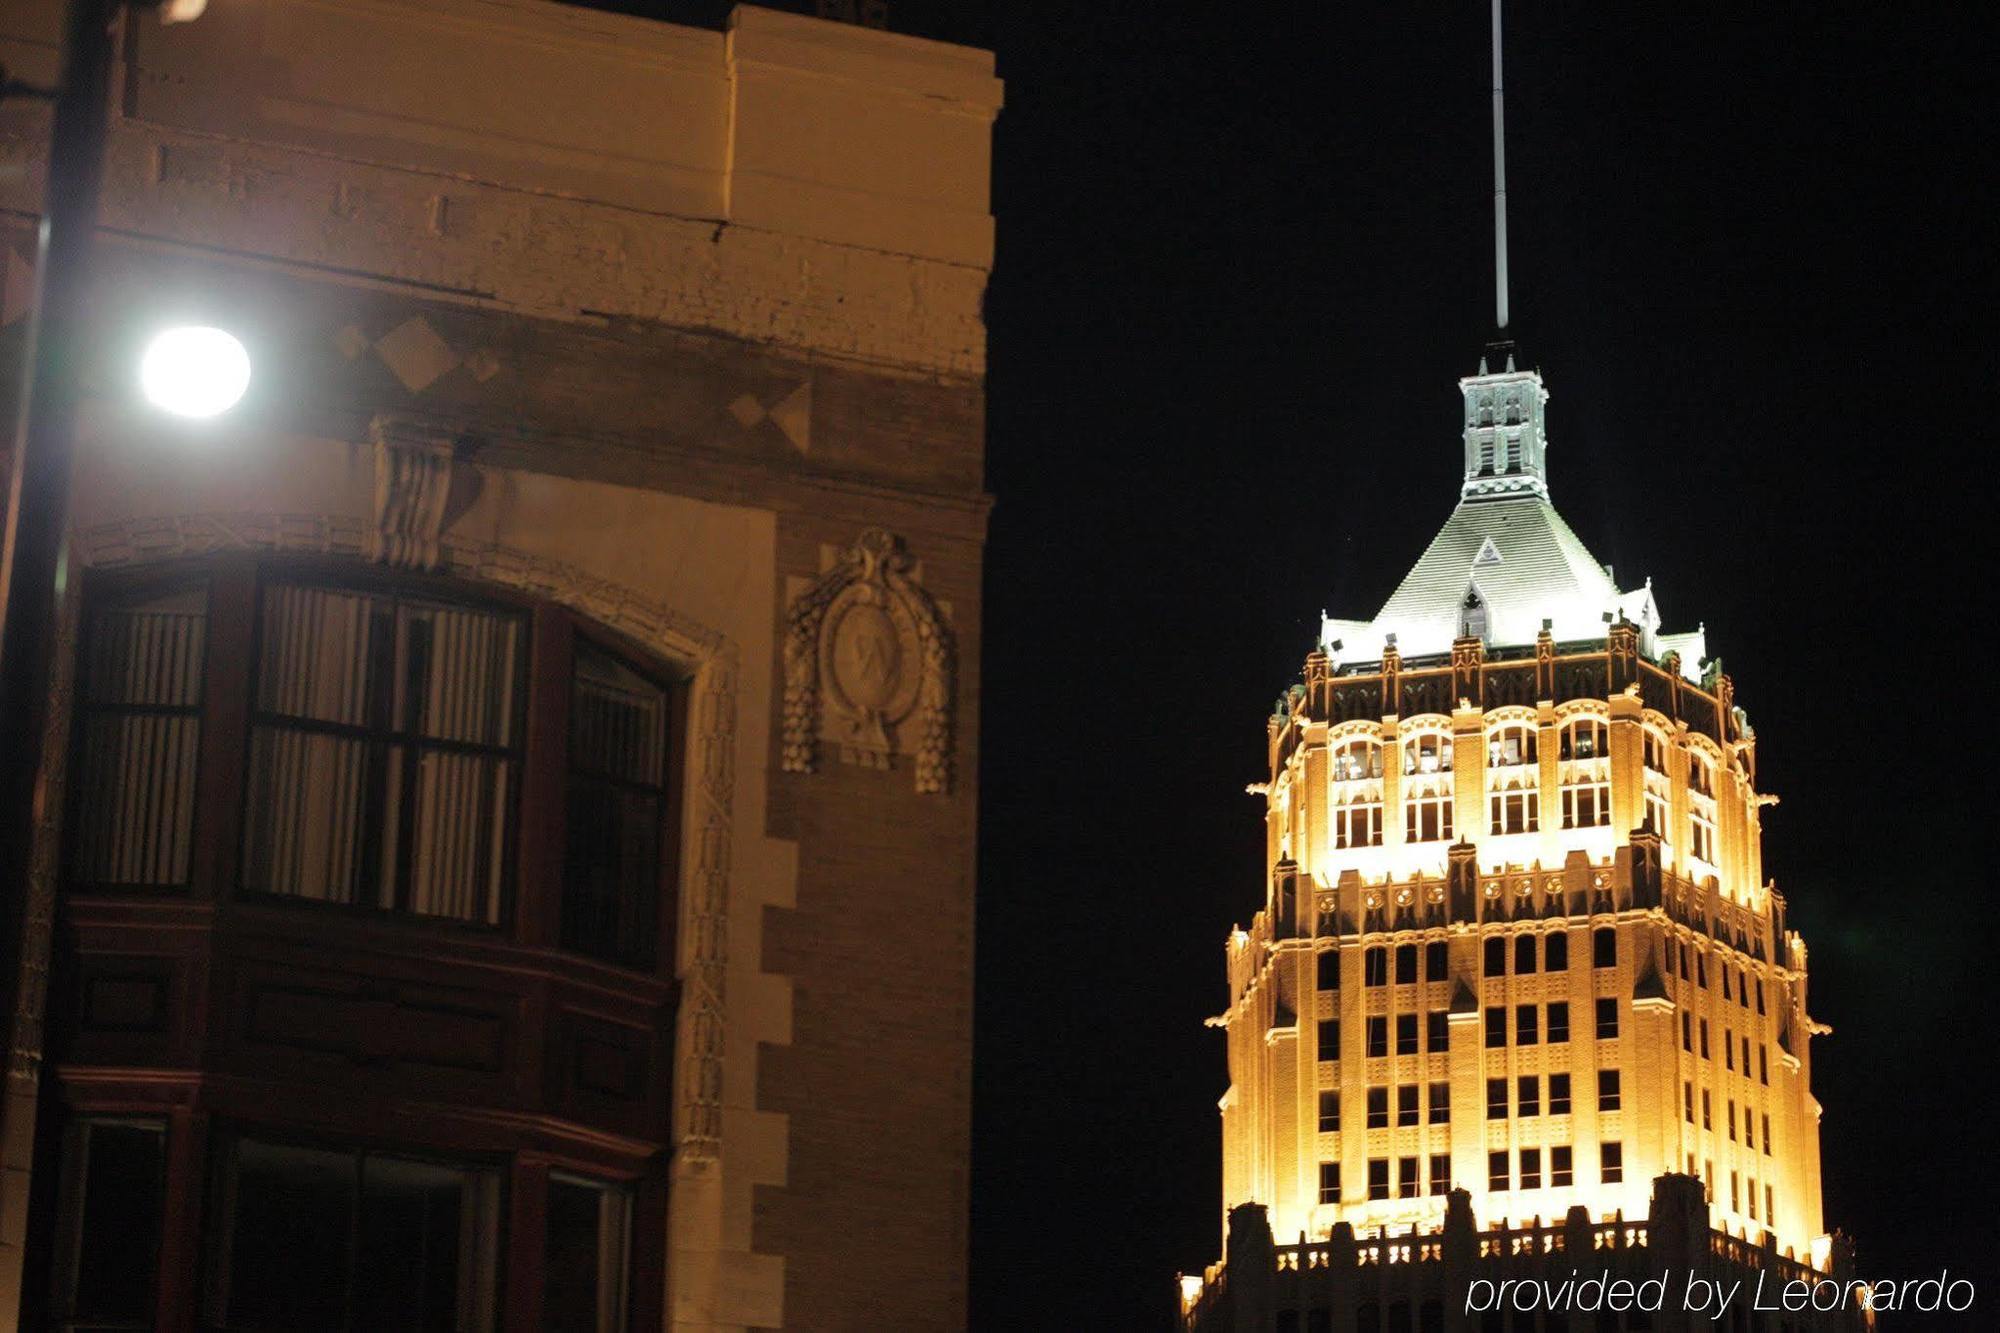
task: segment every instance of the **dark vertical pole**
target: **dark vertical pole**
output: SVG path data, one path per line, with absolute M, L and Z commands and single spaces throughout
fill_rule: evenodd
M 102 170 L 116 0 L 68 0 L 61 81 L 54 103 L 37 268 L 39 298 L 30 324 L 0 559 L 0 793 L 0 1004 L 8 1041 L 7 1097 L 0 1099 L 0 1119 L 34 1114 L 33 1065 L 15 1056 L 25 1046 L 31 1059 L 40 1057 L 38 1034 L 20 1032 L 18 1014 L 39 1012 L 41 996 L 22 996 L 21 987 L 40 985 L 44 973 L 24 951 L 36 830 L 52 795 L 40 790 L 58 614 L 68 573 L 64 553 L 85 308 Z M 28 1142 L 25 1127 L 6 1123 L 0 1142 Z M 20 1236 L 23 1218 L 0 1218 L 5 1235 Z M 27 1190 L 9 1187 L 3 1197 L 21 1200 Z M 8 1161 L 7 1174 L 24 1170 L 28 1163 Z

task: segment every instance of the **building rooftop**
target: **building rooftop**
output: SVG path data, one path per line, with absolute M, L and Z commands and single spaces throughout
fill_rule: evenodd
M 1460 381 L 1465 398 L 1465 478 L 1459 503 L 1413 567 L 1372 619 L 1322 618 L 1321 646 L 1337 664 L 1377 662 L 1391 642 L 1405 661 L 1446 654 L 1459 637 L 1481 638 L 1490 651 L 1530 647 L 1545 627 L 1559 644 L 1601 639 L 1612 621 L 1628 620 L 1640 630 L 1642 651 L 1656 658 L 1678 651 L 1687 678 L 1697 681 L 1706 650 L 1703 630 L 1664 635 L 1649 578 L 1633 589 L 1620 589 L 1611 567 L 1597 561 L 1548 499 L 1544 408 L 1548 395 L 1537 372 L 1516 370 L 1511 354 L 1497 373 L 1482 360 L 1480 373 Z

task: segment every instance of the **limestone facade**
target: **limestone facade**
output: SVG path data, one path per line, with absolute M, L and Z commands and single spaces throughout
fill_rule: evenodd
M 664 1202 L 655 1255 L 633 1254 L 631 1309 L 686 1329 L 952 1327 L 964 1323 L 983 486 L 983 292 L 992 253 L 987 152 L 1001 91 L 986 53 L 743 6 L 716 32 L 525 0 L 233 0 L 182 26 L 134 11 L 107 155 L 96 308 L 72 521 L 77 617 L 97 585 L 180 570 L 313 568 L 317 579 L 403 578 L 568 618 L 675 682 L 672 956 L 643 978 L 566 959 L 541 924 L 502 912 L 498 936 L 385 924 L 378 950 L 420 957 L 431 944 L 475 972 L 505 948 L 583 994 L 666 996 L 658 1029 L 633 1037 L 662 1118 L 593 1119 L 555 1093 L 541 1110 L 517 1082 L 450 1113 L 533 1128 L 508 1162 L 611 1162 Z M 65 996 L 29 986 L 15 1021 L 0 1228 L 11 1312 L 62 1224 L 35 1176 L 62 1171 L 62 1126 L 33 1122 L 38 1086 L 54 1078 L 59 1116 L 158 1114 L 176 1172 L 201 1180 L 203 1143 L 249 1116 L 239 1088 L 262 1067 L 192 1044 L 105 1044 Z M 196 815 L 193 867 L 171 895 L 81 891 L 56 821 L 27 934 L 67 974 L 110 952 L 162 976 L 161 1031 L 182 1032 L 226 1005 L 227 944 L 196 970 L 157 933 L 258 921 Z M 185 320 L 231 327 L 252 348 L 252 392 L 227 418 L 170 426 L 137 400 L 128 366 L 145 334 Z M 32 105 L 0 108 L 0 190 L 10 346 L 18 349 L 47 127 Z M 158 1290 L 161 1327 L 192 1326 L 210 1274 L 209 1236 L 194 1213 L 169 1215 Z M 0 57 L 12 75 L 46 83 L 56 67 L 50 6 L 0 4 Z M 453 1100 L 419 1078 L 385 1093 L 376 1054 L 355 1064 L 354 1085 L 415 1122 Z M 494 1320 L 533 1328 L 530 1306 L 501 1302 Z M 349 1073 L 334 1071 L 316 1089 L 336 1101 Z

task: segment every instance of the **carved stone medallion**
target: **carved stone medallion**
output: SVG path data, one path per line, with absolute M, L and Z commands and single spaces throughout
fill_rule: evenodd
M 914 580 L 915 563 L 898 536 L 871 528 L 832 567 L 794 597 L 788 609 L 784 653 L 785 687 L 781 765 L 786 772 L 813 772 L 819 743 L 832 747 L 843 762 L 887 770 L 898 753 L 912 756 L 917 791 L 941 794 L 949 789 L 954 652 L 952 636 L 934 600 Z

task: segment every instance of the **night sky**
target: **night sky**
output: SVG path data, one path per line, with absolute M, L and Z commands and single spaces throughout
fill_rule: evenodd
M 1175 1275 L 1218 1258 L 1223 1036 L 1201 1022 L 1226 1006 L 1223 940 L 1262 903 L 1260 803 L 1242 788 L 1266 777 L 1264 718 L 1314 643 L 1320 611 L 1370 617 L 1451 511 L 1460 475 L 1458 388 L 1492 331 L 1487 15 L 1485 5 L 1315 6 L 891 2 L 893 28 L 996 49 L 1008 96 L 994 143 L 998 260 L 989 295 L 991 527 L 984 637 L 973 1246 L 975 1327 L 1166 1328 Z M 1550 386 L 1551 490 L 1561 513 L 1627 586 L 1651 574 L 1669 630 L 1704 623 L 1759 734 L 1767 864 L 1811 950 L 1811 1012 L 1836 1030 L 1814 1044 L 1828 1223 L 1857 1236 L 1864 1276 L 1974 1275 L 1984 1323 L 2000 1305 L 1996 1252 L 1992 1000 L 1979 955 L 1996 937 L 1980 850 L 1992 839 L 1991 541 L 1998 293 L 1990 276 L 1994 44 L 1952 5 L 1512 5 L 1507 53 L 1514 336 Z M 715 0 L 596 0 L 611 7 L 720 21 Z

